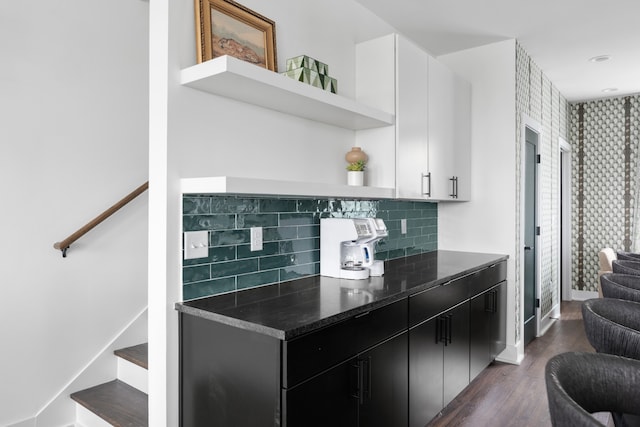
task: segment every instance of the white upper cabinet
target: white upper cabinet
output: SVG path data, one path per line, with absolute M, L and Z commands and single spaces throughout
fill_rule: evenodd
M 470 96 L 471 92 L 469 83 L 455 74 L 446 66 L 430 56 L 428 77 L 429 87 L 429 110 L 428 131 L 429 169 L 431 181 L 431 198 L 438 200 L 450 200 L 465 201 L 470 199 Z
M 392 35 L 359 44 L 357 50 L 357 82 L 367 82 L 361 89 L 357 86 L 358 96 L 369 97 L 373 94 L 379 93 L 379 100 L 366 99 L 360 100 L 383 110 L 394 111 L 387 107 L 395 102 L 395 163 L 396 197 L 402 199 L 445 201 L 464 201 L 470 199 L 470 85 L 409 40 L 399 35 Z M 389 145 L 388 135 L 377 132 L 367 134 L 369 144 L 374 145 L 377 136 Z M 389 60 L 395 67 L 395 76 L 389 76 Z M 388 96 L 389 91 L 396 96 Z M 379 90 L 371 89 L 375 85 Z
M 428 55 L 407 39 L 397 37 L 396 52 L 396 191 L 397 198 L 418 199 L 429 197 L 430 191 L 428 137 L 428 66 Z

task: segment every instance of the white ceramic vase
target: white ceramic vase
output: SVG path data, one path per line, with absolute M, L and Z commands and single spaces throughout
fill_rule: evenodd
M 364 184 L 364 171 L 348 171 L 347 174 L 348 174 L 347 179 L 348 177 L 348 185 L 353 186 L 363 186 Z

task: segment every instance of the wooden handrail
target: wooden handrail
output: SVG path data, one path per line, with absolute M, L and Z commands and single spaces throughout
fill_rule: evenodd
M 72 234 L 62 241 L 54 243 L 53 247 L 58 250 L 62 250 L 62 256 L 66 258 L 66 253 L 70 245 L 96 226 L 123 207 L 142 193 L 148 189 L 149 183 L 148 181 L 143 184 L 134 190 L 122 199 Z

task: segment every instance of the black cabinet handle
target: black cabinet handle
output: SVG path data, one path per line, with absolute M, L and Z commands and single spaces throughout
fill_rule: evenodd
M 451 181 L 452 185 L 452 192 L 449 196 L 455 199 L 459 198 L 458 197 L 458 178 L 457 176 L 453 176 L 453 177 L 449 179 Z
M 452 314 L 449 314 L 445 316 L 440 316 L 436 318 L 436 343 L 442 343 L 446 346 L 451 343 L 452 329 Z
M 351 367 L 354 369 L 355 375 L 354 381 L 355 383 L 354 387 L 355 391 L 351 395 L 351 397 L 357 399 L 359 404 L 362 404 L 364 399 L 363 392 L 363 375 L 361 363 L 361 360 L 357 360 Z
M 350 396 L 357 399 L 359 404 L 363 404 L 365 397 L 371 400 L 371 357 L 360 359 L 360 358 L 351 366 L 355 371 L 355 390 Z
M 368 357 L 362 360 L 363 370 L 363 396 L 370 400 L 371 398 L 372 381 L 371 380 L 371 357 Z
M 455 180 L 455 197 L 457 200 L 458 196 L 458 178 L 456 175 Z
M 493 304 L 492 292 L 490 291 L 486 293 L 485 294 L 485 312 L 491 313 L 492 311 L 493 313 L 493 308 L 492 304 Z
M 423 191 L 423 195 L 430 197 L 431 197 L 431 173 L 429 172 L 426 174 L 422 173 L 422 181 Z M 424 188 L 424 178 L 428 178 L 428 183 L 427 190 L 425 193 Z
M 496 313 L 498 310 L 498 291 L 494 289 L 485 293 L 485 312 L 492 313 Z

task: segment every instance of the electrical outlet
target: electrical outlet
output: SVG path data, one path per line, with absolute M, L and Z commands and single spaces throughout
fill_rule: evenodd
M 263 248 L 263 231 L 262 227 L 252 227 L 250 230 L 250 251 L 261 251 Z
M 401 219 L 401 234 L 407 234 L 407 220 L 405 219 Z
M 209 234 L 207 230 L 203 231 L 184 232 L 184 260 L 189 259 L 204 258 L 208 256 L 208 242 Z

